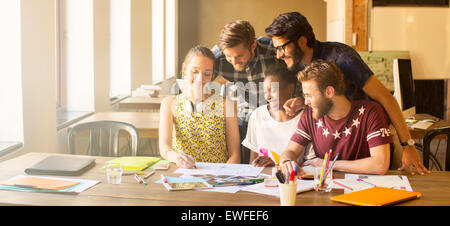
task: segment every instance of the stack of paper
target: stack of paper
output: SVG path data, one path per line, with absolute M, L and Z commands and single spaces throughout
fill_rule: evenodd
M 77 194 L 91 187 L 100 182 L 99 180 L 74 179 L 70 178 L 63 178 L 40 176 L 36 176 L 18 175 L 6 181 L 0 182 L 0 189 L 5 190 L 23 191 L 34 192 L 49 192 L 60 193 Z
M 344 193 L 347 193 L 356 191 L 363 190 L 374 187 L 381 187 L 398 189 L 400 190 L 413 191 L 408 179 L 407 176 L 397 175 L 372 175 L 350 174 L 345 174 L 345 179 L 333 179 L 333 188 L 341 189 L 345 189 Z
M 259 183 L 253 185 L 245 186 L 241 188 L 242 191 L 246 191 L 258 193 L 268 195 L 275 196 L 279 197 L 279 188 L 277 187 L 265 187 L 264 183 Z M 310 180 L 297 180 L 297 193 L 313 190 L 314 186 L 314 181 Z
M 218 163 L 214 163 L 196 162 L 196 169 L 187 169 L 181 168 L 177 169 L 174 173 L 178 174 L 197 175 L 232 175 L 247 176 L 251 176 L 255 177 L 259 175 L 264 168 L 265 167 L 255 167 L 251 165 L 247 164 L 234 164 Z

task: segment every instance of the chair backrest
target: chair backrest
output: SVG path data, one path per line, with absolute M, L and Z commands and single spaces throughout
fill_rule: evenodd
M 429 164 L 430 157 L 432 154 L 430 150 L 431 148 L 431 142 L 433 138 L 439 135 L 445 135 L 447 139 L 447 144 L 445 162 L 445 171 L 450 171 L 450 145 L 449 141 L 450 131 L 450 127 L 442 127 L 440 128 L 436 128 L 432 130 L 431 130 L 424 136 L 423 145 L 423 163 L 426 168 L 428 168 Z
M 114 121 L 96 121 L 94 122 L 90 122 L 79 124 L 73 127 L 69 132 L 68 136 L 68 140 L 69 150 L 71 154 L 75 154 L 75 135 L 81 132 L 89 131 L 89 154 L 99 156 L 119 156 L 119 131 L 127 131 L 131 138 L 131 156 L 137 156 L 137 151 L 138 133 L 136 128 L 132 125 L 127 123 Z

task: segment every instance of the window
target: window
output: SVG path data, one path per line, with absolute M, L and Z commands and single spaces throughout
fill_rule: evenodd
M 110 97 L 116 97 L 131 94 L 131 0 L 111 0 L 110 3 Z
M 23 126 L 22 87 L 21 42 L 21 1 L 0 1 L 0 29 L 4 31 L 0 37 L 0 103 L 1 109 L 0 114 L 0 150 L 4 147 L 1 143 L 13 141 L 12 145 L 23 142 Z
M 157 83 L 176 75 L 177 71 L 176 59 L 178 58 L 177 53 L 178 48 L 177 31 L 177 22 L 178 0 L 152 0 L 152 79 L 153 83 Z
M 93 58 L 94 48 L 93 41 L 94 37 L 93 24 L 93 2 L 90 0 L 59 0 L 58 11 L 59 18 L 57 23 L 59 24 L 58 63 L 57 91 L 58 93 L 57 101 L 60 107 L 65 111 L 93 111 L 94 107 L 94 62 Z

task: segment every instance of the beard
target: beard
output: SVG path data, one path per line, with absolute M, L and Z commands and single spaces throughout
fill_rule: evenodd
M 333 102 L 329 99 L 324 97 L 323 96 L 320 102 L 319 102 L 317 106 L 312 109 L 314 109 L 313 113 L 313 117 L 316 121 L 317 120 L 321 118 L 330 111 L 330 110 L 333 106 Z
M 291 55 L 287 57 L 292 58 L 293 62 L 294 63 L 287 68 L 291 71 L 296 71 L 294 72 L 301 71 L 304 67 L 304 66 L 301 61 L 304 56 L 304 53 L 298 45 L 299 44 L 295 43 L 295 47 L 293 50 Z
M 253 58 L 254 54 L 253 54 L 251 49 L 249 49 L 250 56 L 249 57 L 248 61 L 244 63 L 237 65 L 233 65 L 232 63 L 232 65 L 235 70 L 236 71 L 240 72 L 244 71 L 249 63 Z

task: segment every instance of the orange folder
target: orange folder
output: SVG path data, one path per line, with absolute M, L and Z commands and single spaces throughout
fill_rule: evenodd
M 389 188 L 379 187 L 374 187 L 372 188 L 366 189 L 354 192 L 331 197 L 331 200 L 344 203 L 361 206 L 379 206 L 392 205 L 409 200 L 421 197 L 421 193 L 401 190 Z
M 35 177 L 30 177 L 26 176 L 24 177 L 23 177 L 6 181 L 0 182 L 0 184 L 5 185 L 24 187 L 26 187 L 36 189 L 47 189 L 56 190 L 68 188 L 78 184 L 80 183 L 78 182 L 63 180 L 45 178 Z

